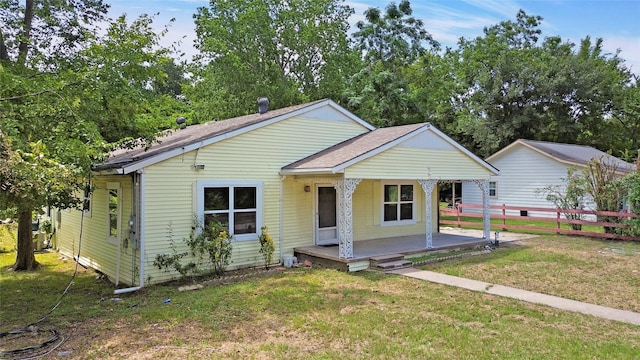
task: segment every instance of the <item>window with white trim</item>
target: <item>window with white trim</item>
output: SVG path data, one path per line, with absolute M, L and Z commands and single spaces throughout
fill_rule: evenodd
M 107 241 L 114 244 L 119 244 L 120 238 L 121 214 L 120 183 L 107 183 Z
M 203 219 L 205 226 L 214 221 L 222 223 L 230 233 L 234 235 L 234 240 L 254 240 L 258 238 L 258 232 L 262 225 L 262 186 L 260 182 L 249 182 L 245 181 L 231 182 L 209 181 L 199 181 L 197 194 L 198 212 L 199 218 Z
M 497 197 L 497 182 L 493 181 L 490 181 L 489 184 L 489 197 L 493 197 L 493 198 Z
M 393 225 L 414 224 L 416 223 L 415 214 L 416 205 L 415 207 L 414 184 L 391 183 L 387 183 L 382 186 L 383 191 L 382 198 L 383 202 L 382 207 L 382 225 Z

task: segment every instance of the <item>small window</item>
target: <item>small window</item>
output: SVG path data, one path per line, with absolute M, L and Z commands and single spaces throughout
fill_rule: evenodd
M 82 209 L 83 213 L 84 211 L 85 217 L 91 217 L 92 193 L 89 188 L 90 187 L 87 187 L 84 192 Z
M 489 197 L 497 197 L 497 184 L 495 181 L 491 181 L 490 183 L 489 181 Z
M 235 240 L 248 240 L 257 239 L 258 231 L 261 227 L 261 185 L 258 183 L 247 183 L 240 181 L 236 184 L 235 183 L 229 184 L 211 181 L 213 182 L 198 182 L 198 200 L 199 214 L 204 220 L 205 226 L 214 221 L 222 223 L 233 236 Z
M 120 238 L 121 210 L 120 188 L 118 183 L 107 183 L 107 241 L 118 245 Z
M 414 186 L 411 184 L 384 184 L 383 189 L 382 220 L 384 225 L 397 225 L 415 223 L 415 213 L 414 190 Z

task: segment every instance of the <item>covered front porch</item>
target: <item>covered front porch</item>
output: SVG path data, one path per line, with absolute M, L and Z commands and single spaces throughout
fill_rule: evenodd
M 463 234 L 433 233 L 432 238 L 432 247 L 425 248 L 425 234 L 357 241 L 353 242 L 353 257 L 345 258 L 340 256 L 338 245 L 326 246 L 307 246 L 294 248 L 294 254 L 300 263 L 306 260 L 323 267 L 332 268 L 347 271 L 357 271 L 367 269 L 372 259 L 398 254 L 404 256 L 447 250 L 482 247 L 488 244 L 489 240 L 481 238 L 476 234 Z
M 490 220 L 489 207 L 489 179 L 499 173 L 491 165 L 483 161 L 429 124 L 423 123 L 375 130 L 339 144 L 285 166 L 281 170 L 281 175 L 302 185 L 307 193 L 313 191 L 312 197 L 292 197 L 298 210 L 293 218 L 300 220 L 302 215 L 310 209 L 300 208 L 299 198 L 312 204 L 313 213 L 308 224 L 313 226 L 312 244 L 317 246 L 292 246 L 294 254 L 330 259 L 337 258 L 341 264 L 347 264 L 350 272 L 359 267 L 368 267 L 368 257 L 388 253 L 430 251 L 447 246 L 488 241 Z M 479 186 L 483 194 L 484 232 L 478 237 L 454 237 L 438 234 L 438 208 L 437 183 L 443 181 L 471 181 Z M 291 194 L 295 193 L 295 186 L 290 186 Z

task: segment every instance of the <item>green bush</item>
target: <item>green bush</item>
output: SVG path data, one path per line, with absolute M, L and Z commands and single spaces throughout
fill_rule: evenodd
M 265 266 L 265 270 L 268 269 L 268 265 L 272 263 L 273 255 L 275 247 L 273 240 L 269 234 L 267 225 L 261 228 L 261 233 L 259 237 L 260 245 L 260 249 L 259 251 L 262 256 Z
M 232 251 L 232 245 L 231 240 L 233 235 L 227 232 L 225 225 L 219 222 L 211 222 L 207 225 L 202 227 L 200 232 L 192 231 L 190 238 L 185 241 L 191 250 L 192 255 L 198 257 L 199 260 L 203 260 L 204 254 L 208 255 L 209 261 L 212 266 L 213 273 L 219 276 L 223 274 L 230 262 Z
M 202 275 L 211 272 L 219 276 L 223 274 L 230 262 L 232 251 L 232 245 L 231 240 L 233 236 L 226 231 L 226 226 L 218 222 L 211 222 L 206 226 L 197 220 L 194 220 L 194 225 L 189 237 L 182 240 L 189 247 L 189 252 L 178 252 L 173 239 L 173 233 L 170 225 L 168 238 L 170 243 L 171 253 L 157 255 L 153 263 L 157 268 L 167 270 L 172 269 L 176 270 L 182 277 Z M 190 254 L 192 257 L 191 261 L 184 264 L 182 260 Z

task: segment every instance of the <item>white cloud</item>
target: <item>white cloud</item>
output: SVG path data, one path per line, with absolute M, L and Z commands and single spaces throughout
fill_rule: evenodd
M 415 17 L 420 18 L 424 21 L 425 29 L 430 32 L 434 39 L 446 46 L 453 47 L 462 36 L 469 39 L 482 35 L 483 28 L 489 25 L 498 23 L 500 20 L 488 14 L 476 12 L 475 14 L 454 9 L 446 5 L 440 5 L 436 3 L 422 3 L 415 8 Z
M 630 67 L 632 72 L 640 75 L 640 37 L 613 35 L 605 35 L 603 38 L 603 48 L 604 50 L 613 54 L 619 49 L 621 50 L 620 57 L 625 60 L 625 64 Z
M 478 8 L 483 9 L 492 13 L 499 14 L 506 18 L 511 19 L 515 18 L 517 12 L 523 7 L 514 1 L 492 0 L 463 0 L 468 4 Z

